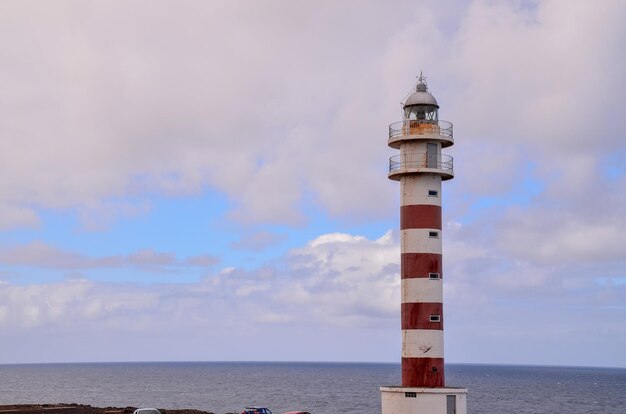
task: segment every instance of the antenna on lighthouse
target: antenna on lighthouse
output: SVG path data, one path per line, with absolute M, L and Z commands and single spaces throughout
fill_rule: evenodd
M 423 74 L 423 72 L 424 71 L 420 70 L 420 74 L 418 78 L 418 84 L 421 83 L 427 85 L 426 78 Z

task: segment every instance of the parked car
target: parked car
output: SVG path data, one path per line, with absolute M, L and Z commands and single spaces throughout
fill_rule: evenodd
M 136 409 L 133 414 L 161 414 L 159 410 L 155 408 L 138 408 L 140 409 Z
M 241 414 L 272 414 L 271 410 L 267 408 L 250 406 L 251 407 L 245 407 Z

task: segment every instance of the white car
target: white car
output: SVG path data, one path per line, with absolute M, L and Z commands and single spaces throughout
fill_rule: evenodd
M 159 410 L 155 408 L 138 408 L 140 409 L 136 409 L 133 414 L 161 414 Z

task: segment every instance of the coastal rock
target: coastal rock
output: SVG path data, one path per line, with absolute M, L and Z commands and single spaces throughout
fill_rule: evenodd
M 126 407 L 122 408 L 118 407 L 94 407 L 90 405 L 71 403 L 58 403 L 56 404 L 34 404 L 12 405 L 0 405 L 0 414 L 132 414 L 137 407 Z M 194 409 L 163 409 L 159 408 L 162 414 L 213 414 L 215 413 Z

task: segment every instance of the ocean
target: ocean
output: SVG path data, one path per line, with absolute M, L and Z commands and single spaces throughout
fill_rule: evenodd
M 290 410 L 305 409 L 314 414 L 353 413 L 380 414 L 380 393 L 378 389 L 380 385 L 397 385 L 400 380 L 400 364 L 350 363 L 201 362 L 101 363 L 0 365 L 0 404 L 55 403 L 78 403 L 96 406 L 178 408 L 193 408 L 221 414 L 239 413 L 245 405 L 259 405 L 269 407 L 275 414 Z M 473 414 L 579 414 L 597 413 L 626 414 L 626 369 L 522 366 L 446 364 L 446 382 L 448 386 L 468 387 L 468 413 Z

